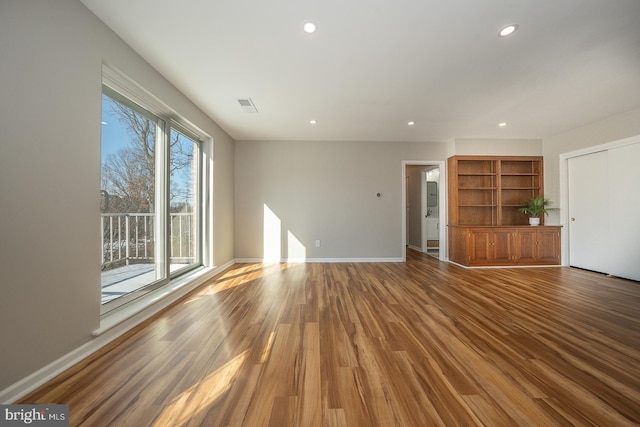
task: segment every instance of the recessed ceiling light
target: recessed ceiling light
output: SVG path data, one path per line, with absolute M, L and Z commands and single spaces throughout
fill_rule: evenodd
M 407 122 L 407 125 L 410 126 L 414 126 L 415 124 L 415 122 L 414 121 L 411 121 Z
M 312 125 L 313 125 L 317 124 L 317 120 L 316 120 L 313 119 L 308 122 Z
M 502 122 L 497 125 L 500 127 L 506 127 L 507 125 L 507 123 L 506 122 Z
M 518 29 L 518 25 L 516 24 L 511 24 L 501 29 L 498 34 L 499 37 L 506 37 L 512 34 Z
M 310 34 L 316 32 L 317 28 L 316 24 L 312 22 L 308 22 L 303 25 L 303 29 L 305 33 Z

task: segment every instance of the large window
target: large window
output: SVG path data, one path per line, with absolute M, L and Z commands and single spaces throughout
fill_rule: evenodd
M 102 99 L 101 191 L 101 207 L 102 255 L 101 282 L 103 312 L 111 310 L 167 283 L 172 278 L 201 265 L 200 201 L 201 185 L 200 161 L 201 145 L 199 139 L 187 129 L 172 122 L 171 117 L 164 117 L 137 104 L 104 84 Z

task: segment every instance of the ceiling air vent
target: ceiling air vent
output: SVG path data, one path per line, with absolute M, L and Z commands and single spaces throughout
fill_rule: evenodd
M 237 99 L 237 101 L 244 112 L 249 113 L 256 113 L 258 112 L 253 102 L 250 98 L 243 98 L 241 99 Z

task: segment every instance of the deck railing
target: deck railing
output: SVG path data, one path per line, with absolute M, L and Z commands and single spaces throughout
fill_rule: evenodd
M 153 262 L 154 254 L 154 213 L 102 213 L 101 218 L 101 227 L 103 239 L 102 271 L 118 266 L 125 265 L 132 263 L 146 263 Z M 193 242 L 194 231 L 194 213 L 170 213 L 170 242 L 169 249 L 171 262 L 188 264 L 195 261 L 195 250 Z

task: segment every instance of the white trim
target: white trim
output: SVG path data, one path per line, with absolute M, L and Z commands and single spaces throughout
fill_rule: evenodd
M 147 302 L 137 313 L 126 314 L 124 309 L 117 320 L 114 316 L 110 324 L 101 324 L 100 328 L 92 333 L 95 338 L 29 375 L 21 380 L 0 391 L 0 404 L 11 404 L 84 359 L 173 303 L 215 276 L 227 270 L 236 261 L 232 260 L 219 267 L 202 269 L 180 281 L 176 281 L 175 288 L 170 291 L 165 288 L 160 290 L 164 293 L 173 292 L 169 295 L 162 295 L 162 299 L 158 299 L 157 294 L 153 300 L 151 292 Z M 121 311 L 116 309 L 114 313 Z
M 427 184 L 426 180 L 427 176 L 427 171 L 423 170 L 420 172 L 421 178 L 420 182 L 421 190 L 421 204 L 420 209 L 421 233 L 420 240 L 421 244 L 420 251 L 426 254 L 427 250 L 427 241 L 428 227 L 426 223 L 427 214 L 428 210 L 427 203 Z M 411 248 L 412 245 L 409 244 L 408 246 Z
M 402 262 L 406 262 L 406 225 L 406 167 L 414 165 L 425 166 L 437 166 L 439 169 L 439 190 L 438 194 L 439 200 L 438 212 L 439 212 L 438 218 L 440 226 L 439 233 L 439 260 L 444 261 L 448 261 L 448 240 L 446 223 L 447 213 L 447 187 L 448 189 L 447 176 L 446 161 L 426 161 L 422 160 L 418 161 L 402 160 L 402 178 L 401 209 L 402 213 L 401 217 L 402 223 L 401 231 L 402 235 L 402 245 L 401 250 L 402 258 Z
M 560 159 L 566 158 L 577 157 L 582 155 L 591 154 L 595 152 L 610 150 L 611 149 L 634 144 L 640 142 L 640 135 L 634 136 L 618 140 L 577 150 L 565 153 L 560 154 Z
M 201 223 L 202 243 L 202 261 L 205 266 L 215 266 L 214 249 L 214 220 L 215 218 L 213 193 L 214 189 L 214 139 L 210 137 L 201 143 L 201 151 L 202 157 L 200 166 L 202 174 L 201 188 L 202 192 L 201 197 L 201 211 L 202 219 Z
M 560 207 L 561 243 L 561 266 L 569 266 L 569 223 L 568 178 L 568 163 L 569 159 L 625 146 L 640 143 L 640 135 L 630 137 L 569 152 L 559 154 L 559 161 L 560 189 Z
M 154 96 L 140 85 L 115 68 L 109 65 L 102 63 L 102 83 L 121 95 L 154 114 L 160 116 L 167 118 L 172 118 L 175 113 L 169 106 Z
M 190 137 L 195 137 L 200 143 L 211 137 L 192 122 L 182 116 L 169 106 L 139 84 L 111 65 L 102 63 L 102 83 L 121 95 L 147 110 L 151 113 L 158 116 L 176 129 Z

